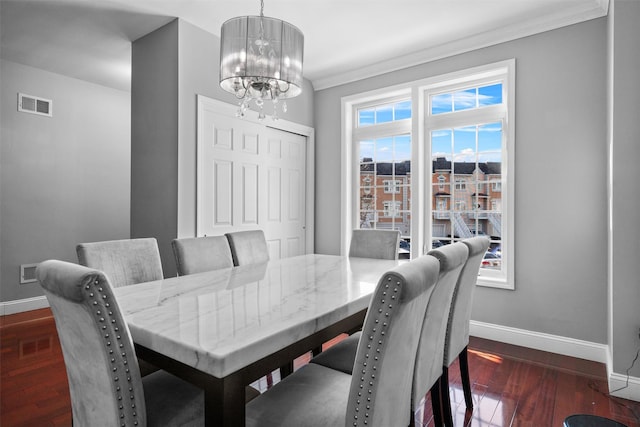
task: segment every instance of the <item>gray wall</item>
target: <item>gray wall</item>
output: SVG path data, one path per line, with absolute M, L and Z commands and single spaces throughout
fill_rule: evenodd
M 75 247 L 76 243 L 129 237 L 130 157 L 130 118 L 129 93 L 112 89 L 8 61 L 0 60 L 0 103 L 1 145 L 0 168 L 0 301 L 11 301 L 43 295 L 38 283 L 19 285 L 19 264 L 35 263 L 52 258 L 76 262 Z M 17 112 L 17 92 L 53 100 L 53 118 Z
M 638 70 L 640 70 L 640 58 L 638 21 L 640 23 L 640 2 L 625 0 L 615 0 L 611 7 L 611 20 L 613 40 L 612 59 L 612 75 L 613 81 L 611 121 L 611 137 L 613 161 L 612 176 L 613 187 L 612 196 L 612 217 L 613 221 L 612 240 L 612 261 L 611 270 L 612 310 L 611 314 L 613 366 L 615 372 L 624 373 L 631 364 L 639 346 L 638 331 L 640 327 L 640 264 L 639 260 L 640 248 L 640 227 L 637 219 L 640 209 L 640 122 L 639 118 L 640 106 L 640 86 L 638 82 Z M 640 364 L 636 363 L 634 369 L 630 371 L 631 376 L 640 377 Z
M 131 238 L 155 237 L 158 242 L 165 274 L 175 275 L 175 267 L 172 256 L 170 242 L 176 236 L 177 224 L 176 219 L 178 208 L 177 200 L 178 188 L 178 95 L 178 24 L 176 20 L 133 42 L 132 49 L 131 133 Z
M 606 54 L 607 18 L 594 20 L 353 83 L 316 92 L 316 182 L 323 184 L 316 190 L 316 251 L 323 253 L 338 253 L 340 241 L 340 175 L 336 165 L 340 165 L 340 98 L 345 96 L 512 58 L 516 58 L 515 239 L 515 291 L 477 288 L 472 316 L 474 320 L 600 343 L 607 343 L 607 318 L 606 147 Z
M 132 196 L 131 204 L 132 236 L 153 236 L 158 238 L 165 276 L 174 276 L 176 270 L 170 243 L 173 238 L 196 236 L 196 156 L 197 94 L 203 95 L 237 105 L 235 97 L 219 88 L 219 38 L 183 20 L 176 20 L 133 43 L 132 78 Z M 279 115 L 282 119 L 313 127 L 313 88 L 306 79 L 302 95 L 288 102 L 288 113 Z M 270 107 L 265 107 L 267 115 L 271 111 Z

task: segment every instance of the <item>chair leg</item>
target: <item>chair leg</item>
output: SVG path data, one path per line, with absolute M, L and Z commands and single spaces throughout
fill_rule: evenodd
M 322 352 L 322 346 L 320 346 L 312 349 L 312 356 L 314 357 L 318 355 Z
M 443 367 L 443 372 L 439 382 L 440 386 L 440 394 L 442 410 L 442 415 L 445 426 L 449 427 L 453 427 L 453 421 L 451 405 L 449 389 L 448 367 Z
M 440 397 L 440 383 L 443 378 L 439 378 L 433 385 L 430 390 L 430 394 L 432 403 L 432 408 L 434 420 L 434 426 L 443 426 L 442 409 L 442 405 Z
M 467 347 L 465 347 L 459 355 L 459 362 L 464 395 L 466 407 L 469 410 L 473 409 L 473 402 L 470 382 L 469 375 L 468 360 L 468 356 Z

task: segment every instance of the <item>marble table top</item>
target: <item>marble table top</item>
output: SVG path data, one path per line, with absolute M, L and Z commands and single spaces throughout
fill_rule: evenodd
M 395 261 L 312 254 L 185 276 L 121 287 L 114 290 L 135 342 L 216 377 L 222 378 L 258 360 L 368 307 L 369 299 L 380 277 L 399 263 Z

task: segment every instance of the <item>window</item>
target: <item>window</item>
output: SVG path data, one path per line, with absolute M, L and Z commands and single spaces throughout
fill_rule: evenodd
M 385 201 L 384 203 L 383 201 L 384 211 L 384 216 L 387 217 L 400 217 L 401 202 L 395 201 Z
M 400 230 L 403 238 L 411 241 L 411 257 L 417 257 L 431 249 L 476 235 L 485 235 L 491 238 L 491 262 L 482 264 L 478 281 L 482 285 L 513 289 L 513 229 L 513 186 L 515 60 L 509 60 L 364 94 L 343 98 L 344 124 L 343 166 L 347 172 L 344 176 L 343 206 L 347 207 L 342 230 L 344 252 L 351 228 L 379 228 Z
M 393 180 L 384 180 L 383 182 L 384 188 L 384 192 L 387 193 L 396 193 L 396 194 L 400 192 L 400 187 L 401 181 Z
M 356 228 L 389 229 L 399 230 L 402 236 L 409 238 L 411 233 L 410 196 L 411 174 L 411 101 L 406 96 L 382 100 L 369 104 L 360 105 L 355 111 L 354 117 L 355 122 L 353 150 L 360 176 L 359 182 L 360 188 L 355 210 L 358 223 Z
M 358 111 L 358 127 L 362 127 L 408 119 L 411 117 L 411 102 L 408 100 L 402 100 L 402 101 L 371 106 L 363 108 Z
M 511 197 L 502 190 L 507 186 L 512 192 L 512 186 L 504 178 L 505 166 L 512 166 L 509 156 L 513 151 L 513 133 L 507 124 L 513 121 L 513 111 L 509 109 L 509 93 L 512 93 L 513 81 L 511 69 L 508 65 L 495 70 L 465 75 L 459 73 L 450 79 L 446 76 L 423 87 L 425 133 L 423 142 L 430 148 L 431 197 L 433 206 L 438 206 L 438 211 L 429 216 L 431 241 L 446 244 L 477 235 L 488 235 L 491 240 L 491 262 L 481 265 L 480 282 L 508 288 L 513 288 L 513 269 L 511 264 L 513 249 L 512 205 L 504 202 Z M 439 206 L 440 178 L 445 171 L 449 176 L 449 180 L 454 182 L 451 195 L 455 202 L 447 216 Z M 495 254 L 495 248 L 501 248 L 500 254 Z

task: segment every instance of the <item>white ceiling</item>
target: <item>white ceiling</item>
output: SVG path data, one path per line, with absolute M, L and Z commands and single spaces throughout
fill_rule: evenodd
M 265 0 L 264 14 L 288 21 L 301 29 L 305 36 L 304 74 L 318 90 L 382 73 L 606 15 L 610 0 L 278 0 Z M 120 89 L 129 90 L 131 42 L 178 17 L 218 36 L 222 22 L 235 16 L 260 14 L 259 0 L 0 0 L 0 56 L 8 60 Z

